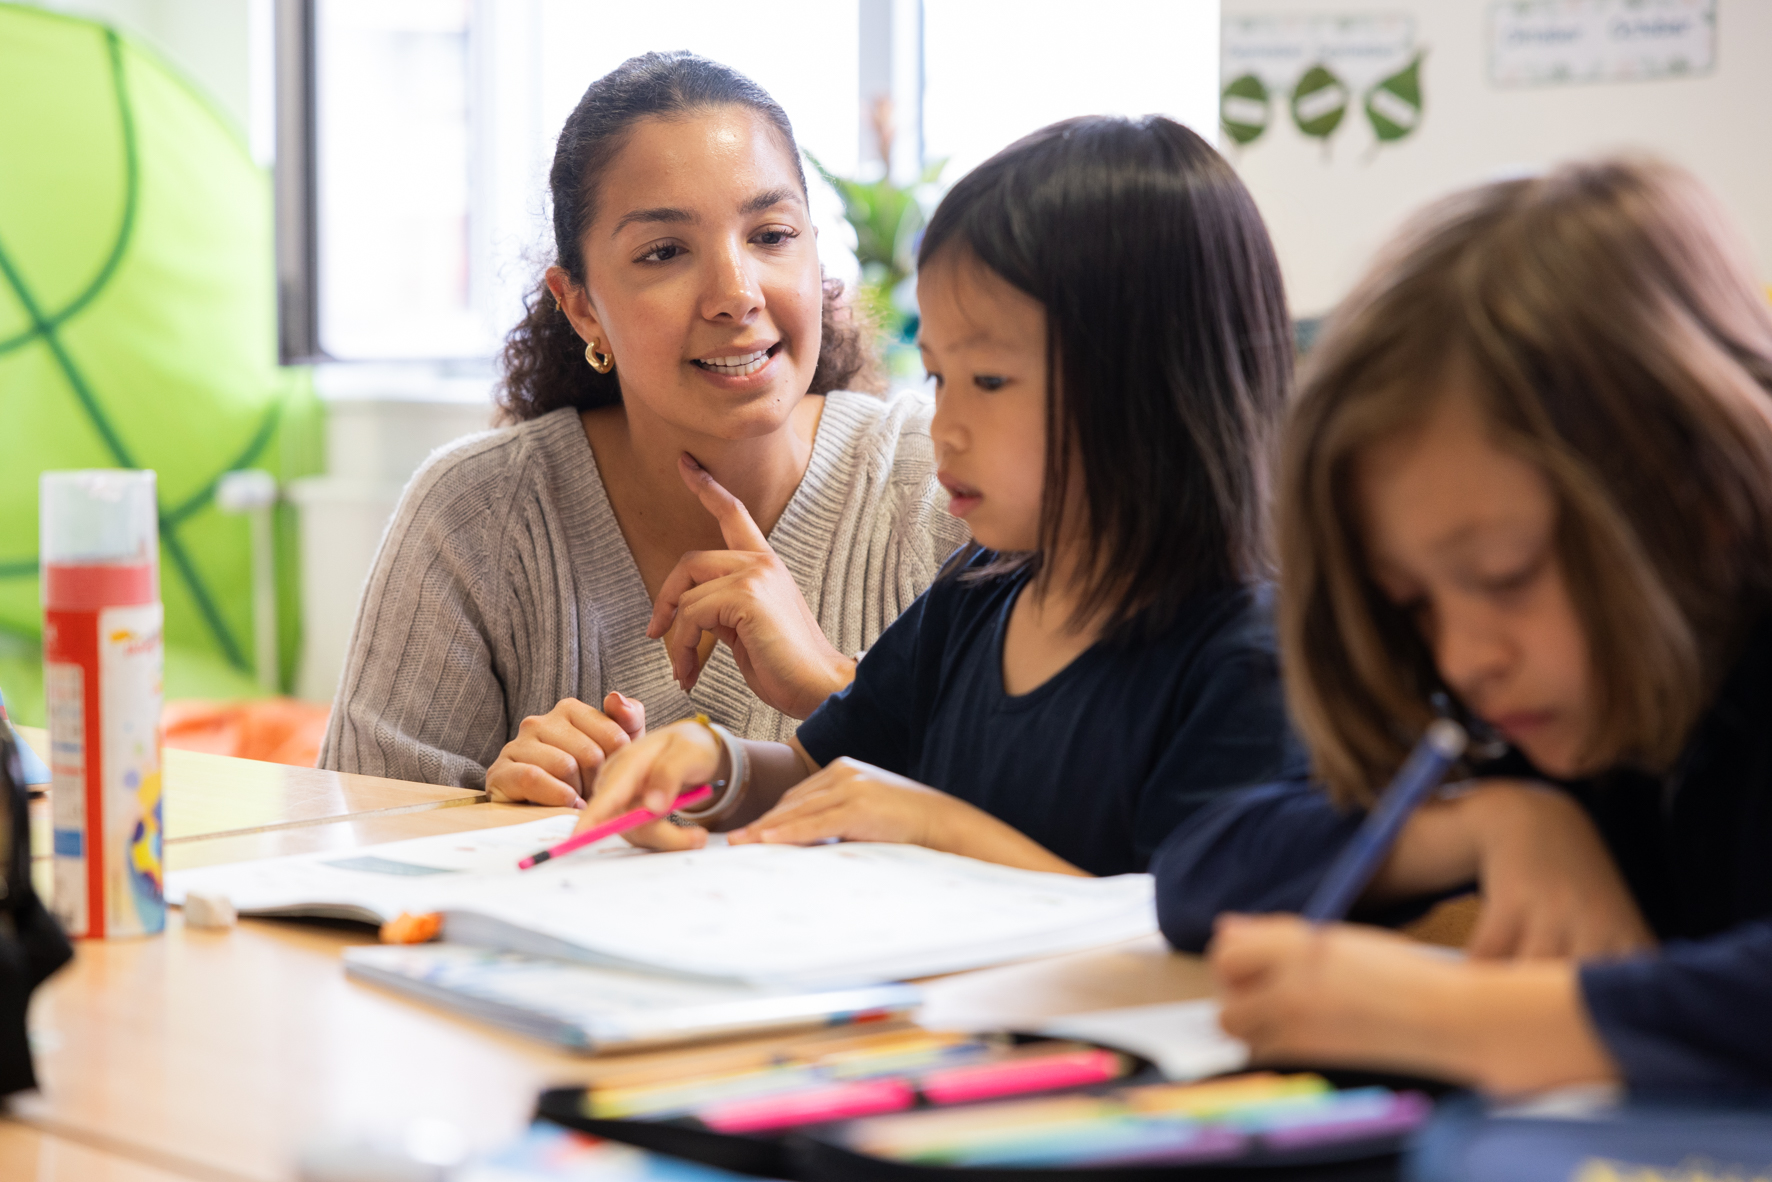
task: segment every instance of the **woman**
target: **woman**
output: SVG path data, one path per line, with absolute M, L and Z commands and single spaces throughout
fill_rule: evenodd
M 557 259 L 506 347 L 501 405 L 514 426 L 468 439 L 432 458 L 408 486 L 368 582 L 321 758 L 321 767 L 489 789 L 497 798 L 579 806 L 603 758 L 654 722 L 705 714 L 745 737 L 779 740 L 853 674 L 855 658 L 925 588 L 966 531 L 938 507 L 925 398 L 885 400 L 844 390 L 862 372 L 865 350 L 819 269 L 799 154 L 785 113 L 763 90 L 728 68 L 683 52 L 633 58 L 592 85 L 563 126 L 550 176 Z

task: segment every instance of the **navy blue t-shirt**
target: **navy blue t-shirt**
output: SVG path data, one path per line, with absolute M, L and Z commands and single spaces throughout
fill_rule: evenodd
M 852 685 L 829 699 L 799 727 L 798 740 L 821 766 L 845 755 L 946 791 L 997 817 L 1080 869 L 1099 875 L 1144 871 L 1158 844 L 1202 806 L 1234 790 L 1304 772 L 1304 755 L 1287 722 L 1278 672 L 1270 587 L 1236 588 L 1199 595 L 1167 632 L 1133 646 L 1098 642 L 1033 692 L 1011 697 L 1003 688 L 1002 649 L 1009 613 L 1027 577 L 1019 574 L 980 580 L 941 578 L 886 630 L 859 664 Z M 974 570 L 994 557 L 985 551 L 968 564 Z
M 1759 623 L 1668 776 L 1618 769 L 1591 780 L 1561 785 L 1587 810 L 1662 947 L 1652 954 L 1583 963 L 1579 982 L 1591 1021 L 1632 1087 L 1772 1088 L 1772 882 L 1772 627 L 1770 618 Z M 1198 951 L 1211 939 L 1213 918 L 1222 911 L 1299 911 L 1362 820 L 1363 813 L 1338 811 L 1319 788 L 1302 777 L 1257 788 L 1210 807 L 1160 851 L 1155 865 L 1159 922 L 1172 945 Z M 1538 776 L 1516 753 L 1473 770 L 1479 775 Z

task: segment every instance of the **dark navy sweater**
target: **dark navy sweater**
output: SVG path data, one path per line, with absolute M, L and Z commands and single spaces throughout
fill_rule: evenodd
M 1169 630 L 1136 645 L 1097 643 L 1033 692 L 1013 697 L 1003 689 L 1002 645 L 1010 610 L 1026 579 L 1020 574 L 979 580 L 946 577 L 935 584 L 887 629 L 859 664 L 853 685 L 833 696 L 799 727 L 798 740 L 821 765 L 845 755 L 946 791 L 994 815 L 1082 870 L 1101 875 L 1143 871 L 1164 838 L 1204 806 L 1232 792 L 1282 776 L 1303 774 L 1303 751 L 1288 727 L 1278 675 L 1269 588 L 1235 588 L 1199 595 Z M 987 551 L 970 560 L 974 571 L 993 557 Z
M 1757 628 L 1669 776 L 1620 771 L 1559 787 L 1571 793 L 1591 815 L 1662 947 L 1655 953 L 1581 966 L 1581 989 L 1595 1027 L 1632 1086 L 1648 1088 L 1772 1088 L 1772 622 Z M 1198 951 L 1209 941 L 1213 917 L 1221 911 L 1298 911 L 1362 817 L 1337 811 L 1308 781 L 1293 778 L 1218 801 L 1166 844 L 1155 859 L 1160 923 L 1169 940 L 1179 948 Z M 1478 771 L 1491 774 L 1534 774 L 1515 757 Z

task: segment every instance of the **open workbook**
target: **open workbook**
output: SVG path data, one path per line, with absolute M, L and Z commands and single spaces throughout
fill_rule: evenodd
M 403 912 L 442 912 L 445 939 L 454 943 L 781 989 L 811 989 L 896 981 L 1099 946 L 1156 931 L 1152 883 L 1147 874 L 1090 879 L 1013 869 L 906 845 L 847 843 L 810 847 L 747 845 L 678 853 L 643 853 L 616 840 L 522 872 L 517 859 L 567 837 L 574 818 L 558 816 L 516 826 L 411 840 L 352 851 L 299 855 L 175 872 L 167 877 L 168 900 L 179 904 L 189 891 L 220 893 L 242 914 L 332 917 L 380 923 Z

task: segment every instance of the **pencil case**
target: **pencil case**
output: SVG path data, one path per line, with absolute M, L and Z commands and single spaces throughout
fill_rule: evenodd
M 808 1110 L 803 1121 L 782 1108 L 794 1098 L 778 1093 L 753 1102 L 739 1101 L 703 1107 L 699 1115 L 677 1114 L 657 1118 L 598 1115 L 595 1089 L 569 1087 L 546 1090 L 539 1098 L 537 1116 L 585 1133 L 738 1173 L 776 1179 L 796 1179 L 806 1154 L 790 1152 L 791 1139 L 802 1130 L 831 1122 Z M 1159 1078 L 1153 1063 L 1139 1056 L 1088 1044 L 1017 1035 L 998 1040 L 1006 1056 L 936 1068 L 923 1064 L 906 1076 L 875 1072 L 848 1081 L 849 1096 L 865 1107 L 926 1108 L 935 1100 L 945 1109 L 966 1106 L 969 1090 L 1021 1095 L 1052 1094 L 1077 1088 L 1066 1076 L 1120 1083 Z M 1037 1079 L 1005 1080 L 1002 1072 L 1035 1063 L 1047 1065 Z M 820 1082 L 820 1107 L 828 1104 L 829 1080 Z M 759 1112 L 764 1103 L 775 1110 L 769 1114 Z
M 991 1125 L 991 1110 L 1026 1109 L 1020 1119 L 999 1126 L 1006 1131 L 969 1147 L 983 1152 L 882 1152 L 879 1143 L 893 1125 L 929 1121 L 929 1110 L 802 1128 L 788 1139 L 788 1177 L 807 1182 L 1048 1182 L 1058 1179 L 1133 1182 L 1162 1179 L 1192 1182 L 1274 1182 L 1305 1178 L 1330 1182 L 1389 1182 L 1398 1178 L 1404 1149 L 1432 1116 L 1436 1096 L 1450 1090 L 1441 1085 L 1365 1073 L 1301 1073 L 1253 1072 L 1188 1084 L 1120 1085 L 954 1110 L 937 1118 L 947 1124 Z M 1221 1098 L 1219 1119 L 1201 1119 L 1186 1137 L 1156 1121 L 1142 1136 L 1087 1147 L 1086 1123 L 1068 1126 L 1062 1108 L 1114 1103 L 1130 1093 L 1164 1093 L 1210 1099 L 1215 1091 Z M 1240 1089 L 1288 1089 L 1294 1094 L 1235 1109 L 1221 1103 L 1223 1095 Z M 1067 1153 L 1053 1148 L 1068 1140 L 1086 1144 Z

